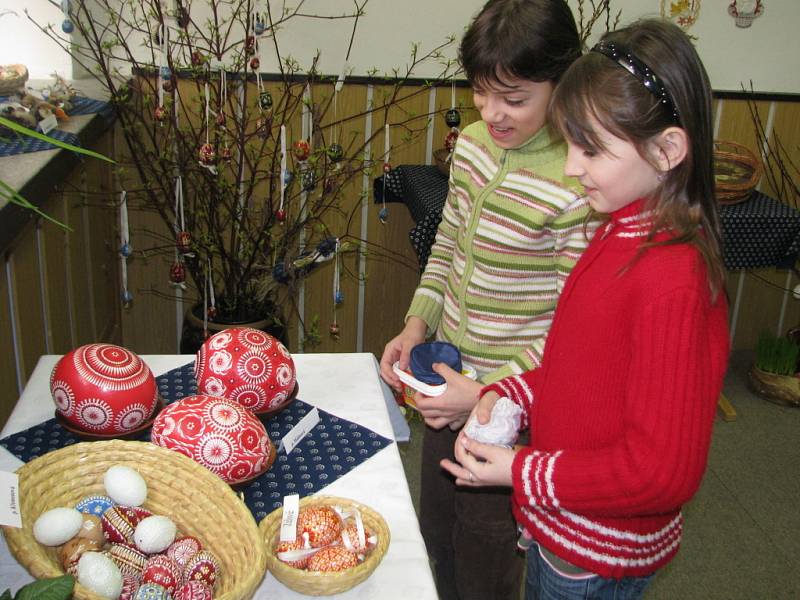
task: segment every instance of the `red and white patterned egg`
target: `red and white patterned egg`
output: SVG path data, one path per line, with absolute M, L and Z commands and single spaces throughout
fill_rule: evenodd
M 249 480 L 265 472 L 271 464 L 275 451 L 264 426 L 258 418 L 239 404 L 224 398 L 202 395 L 187 397 L 168 406 L 160 412 L 154 421 L 151 433 L 151 441 L 157 445 L 182 453 L 221 477 L 225 482 L 233 484 Z
M 184 582 L 195 581 L 200 581 L 213 589 L 213 587 L 218 576 L 219 566 L 217 559 L 212 553 L 206 550 L 202 550 L 193 556 L 186 564 L 183 571 L 183 576 Z
M 197 538 L 190 536 L 184 536 L 176 539 L 166 550 L 166 555 L 172 559 L 182 567 L 187 563 L 189 559 L 202 549 L 202 545 Z
M 124 434 L 138 428 L 152 416 L 157 404 L 157 386 L 150 368 L 134 353 L 120 346 L 98 343 L 81 346 L 65 354 L 56 364 L 51 374 L 50 389 L 58 413 L 74 427 L 88 433 L 107 435 Z
M 280 541 L 274 546 L 274 551 L 278 559 L 291 567 L 299 569 L 305 569 L 311 554 L 299 556 L 294 560 L 283 553 L 296 553 L 305 549 L 303 538 L 297 538 L 294 542 Z
M 359 565 L 359 560 L 356 554 L 341 546 L 328 546 L 320 550 L 309 559 L 307 568 L 309 571 L 332 572 L 342 571 L 353 567 Z
M 317 548 L 329 545 L 340 537 L 342 529 L 341 519 L 336 511 L 331 506 L 323 505 L 304 509 L 299 513 L 297 523 L 297 538 L 307 539 L 311 547 Z
M 199 393 L 220 396 L 236 401 L 249 410 L 257 413 L 276 410 L 288 402 L 296 384 L 296 371 L 291 355 L 284 345 L 274 337 L 257 329 L 242 327 L 226 329 L 211 336 L 203 344 L 197 354 L 195 364 L 195 375 Z
M 142 575 L 148 560 L 148 556 L 133 545 L 124 543 L 113 543 L 108 551 L 111 558 L 117 566 L 123 575 L 130 575 L 138 578 Z
M 120 505 L 116 505 L 106 510 L 101 518 L 101 523 L 106 540 L 111 543 L 120 543 L 133 544 L 133 536 L 136 526 L 140 519 L 137 513 L 130 507 Z
M 158 584 L 167 590 L 172 595 L 182 583 L 183 578 L 180 566 L 174 561 L 165 555 L 154 555 L 148 559 L 146 564 L 142 573 L 142 582 Z
M 191 580 L 179 587 L 174 596 L 174 600 L 212 600 L 213 596 L 211 587 L 201 581 L 195 580 Z

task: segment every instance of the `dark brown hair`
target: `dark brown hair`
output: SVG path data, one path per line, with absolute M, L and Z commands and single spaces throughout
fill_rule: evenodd
M 489 0 L 474 19 L 462 39 L 459 51 L 459 59 L 472 85 L 496 81 L 505 85 L 504 77 L 510 77 L 538 82 L 549 81 L 557 82 L 569 65 L 581 55 L 581 44 L 576 24 L 571 11 L 565 0 Z
M 650 238 L 661 228 L 670 228 L 676 236 L 666 243 L 691 243 L 699 249 L 706 263 L 710 285 L 714 298 L 723 287 L 725 274 L 721 255 L 721 233 L 714 194 L 711 89 L 706 71 L 690 40 L 679 27 L 662 19 L 644 19 L 616 31 L 605 34 L 602 39 L 623 46 L 652 70 L 664 85 L 678 113 L 677 125 L 687 133 L 688 153 L 679 165 L 668 170 L 654 198 L 648 199 L 656 217 Z M 603 144 L 591 125 L 592 119 L 614 136 L 631 142 L 642 157 L 658 167 L 648 148 L 654 137 L 676 123 L 674 116 L 642 82 L 614 60 L 598 52 L 590 52 L 576 61 L 563 76 L 551 99 L 550 119 L 567 139 L 587 150 L 604 151 Z

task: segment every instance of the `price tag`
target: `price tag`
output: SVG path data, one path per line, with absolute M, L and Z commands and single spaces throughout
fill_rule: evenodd
M 278 450 L 283 449 L 288 456 L 291 452 L 302 439 L 318 424 L 320 419 L 318 409 L 315 407 L 288 432 L 282 439 Z
M 296 526 L 299 513 L 299 494 L 292 494 L 284 497 L 283 502 L 283 508 L 280 535 L 280 541 L 287 542 L 294 542 L 296 539 Z
M 47 134 L 51 131 L 57 127 L 57 120 L 55 115 L 51 114 L 40 121 L 38 126 L 43 134 Z
M 15 473 L 0 471 L 0 525 L 10 526 L 18 528 L 22 528 L 21 515 L 19 505 L 19 488 L 18 475 Z

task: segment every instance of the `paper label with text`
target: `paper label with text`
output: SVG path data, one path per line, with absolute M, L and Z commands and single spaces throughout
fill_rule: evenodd
M 284 497 L 283 504 L 283 508 L 280 535 L 280 541 L 287 542 L 294 542 L 296 539 L 296 529 L 299 510 L 299 494 L 292 494 Z
M 288 456 L 295 447 L 320 421 L 319 412 L 317 408 L 313 408 L 310 412 L 297 423 L 281 440 L 279 450 L 282 448 Z
M 21 514 L 19 504 L 19 482 L 18 475 L 15 473 L 0 471 L 0 525 L 22 528 Z

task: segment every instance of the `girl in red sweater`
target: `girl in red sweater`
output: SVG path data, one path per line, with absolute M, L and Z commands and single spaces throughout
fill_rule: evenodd
M 486 424 L 499 397 L 508 397 L 523 409 L 522 425 L 529 428 L 529 446 L 517 449 L 479 443 L 462 433 L 455 444 L 455 461 L 441 462 L 462 486 L 512 486 L 513 511 L 525 539 L 532 543 L 527 555 L 527 598 L 639 598 L 654 572 L 666 564 L 677 552 L 682 532 L 681 506 L 696 493 L 705 470 L 717 400 L 722 386 L 729 349 L 719 225 L 715 204 L 712 165 L 711 95 L 707 75 L 688 37 L 677 27 L 662 20 L 644 20 L 604 36 L 601 42 L 569 68 L 556 88 L 550 108 L 553 121 L 569 142 L 565 172 L 583 183 L 593 209 L 608 216 L 569 277 L 559 301 L 540 367 L 482 388 L 473 417 Z

